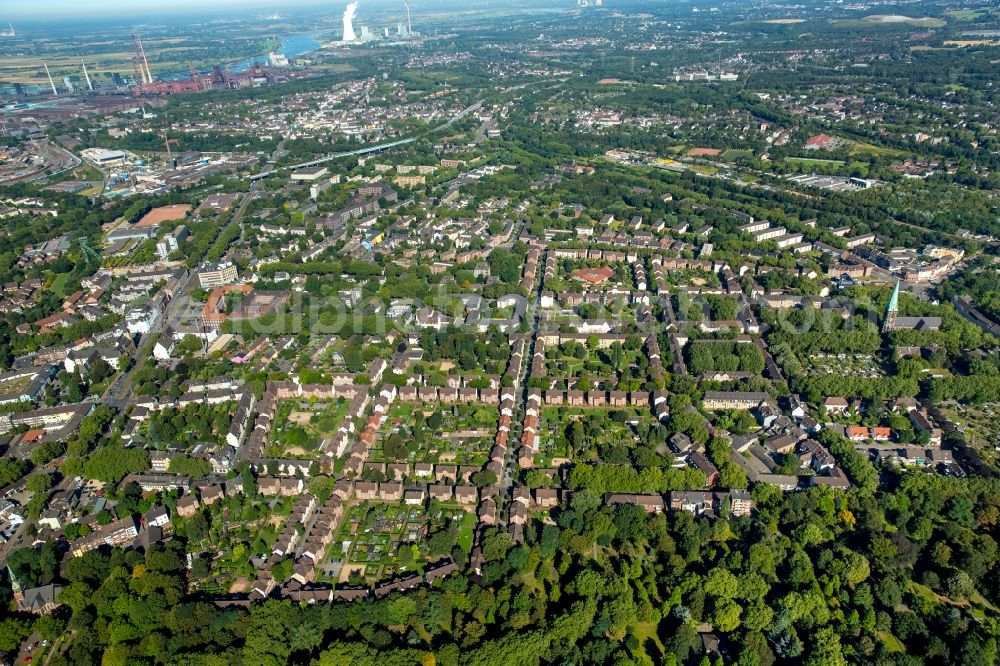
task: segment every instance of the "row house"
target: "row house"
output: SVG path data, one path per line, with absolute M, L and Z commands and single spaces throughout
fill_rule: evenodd
M 405 578 L 379 584 L 375 589 L 375 596 L 383 599 L 394 592 L 404 592 L 416 588 L 423 582 L 423 578 L 418 574 L 414 574 Z
M 290 497 L 300 495 L 304 490 L 304 482 L 300 479 L 292 477 L 259 477 L 257 481 L 258 490 L 260 494 L 266 497 Z
M 370 501 L 376 500 L 378 496 L 378 483 L 373 482 L 358 481 L 354 483 L 354 493 L 357 500 Z
M 100 528 L 88 535 L 74 540 L 70 545 L 70 553 L 75 557 L 79 557 L 92 550 L 97 549 L 105 545 L 112 547 L 122 547 L 132 543 L 139 533 L 139 528 L 134 518 L 128 516 Z
M 276 541 L 272 548 L 272 555 L 280 557 L 292 553 L 297 545 L 302 540 L 297 528 L 299 524 L 304 525 L 309 523 L 316 508 L 316 498 L 310 495 L 305 495 L 296 502 L 292 512 L 287 518 L 281 534 Z
M 537 247 L 531 247 L 528 251 L 523 274 L 520 285 L 526 292 L 530 292 L 532 289 L 536 280 L 537 268 L 540 252 Z
M 657 293 L 662 294 L 666 294 L 669 290 L 662 256 L 658 255 L 654 255 L 650 260 L 650 264 L 653 277 L 657 289 Z
M 477 513 L 480 525 L 495 525 L 497 522 L 497 504 L 493 499 L 488 497 L 481 502 Z
M 919 410 L 915 409 L 908 412 L 908 417 L 915 429 L 918 433 L 927 432 L 930 434 L 930 442 L 936 445 L 940 445 L 942 437 L 942 430 L 934 425 L 926 413 Z
M 706 391 L 703 400 L 703 407 L 709 411 L 738 409 L 749 410 L 759 407 L 761 404 L 770 400 L 769 394 L 761 392 L 737 392 L 715 391 Z
M 443 560 L 431 564 L 427 569 L 424 576 L 425 581 L 430 584 L 437 580 L 441 580 L 450 575 L 459 571 L 457 564 L 450 560 Z
M 542 377 L 545 373 L 545 343 L 541 340 L 537 340 L 535 344 L 534 352 L 532 356 L 530 375 L 533 377 Z
M 745 517 L 751 515 L 755 505 L 747 490 L 734 490 L 726 492 L 699 491 L 689 490 L 687 491 L 671 491 L 668 496 L 668 505 L 671 510 L 684 511 L 698 515 L 718 515 L 728 500 L 730 516 Z
M 559 491 L 555 489 L 547 488 L 537 488 L 532 491 L 535 505 L 539 508 L 547 509 L 556 507 L 560 504 Z
M 648 284 L 648 278 L 645 267 L 642 262 L 636 262 L 633 267 L 633 272 L 637 291 L 646 291 Z
M 242 443 L 248 427 L 251 418 L 255 400 L 251 391 L 245 391 L 239 403 L 226 436 L 227 443 L 234 448 L 238 448 Z
M 544 279 L 546 283 L 551 279 L 555 278 L 558 272 L 558 261 L 556 255 L 552 252 L 547 252 L 544 267 Z
M 715 484 L 719 478 L 719 471 L 713 463 L 708 458 L 705 454 L 699 451 L 692 451 L 687 458 L 690 465 L 701 472 L 705 478 L 705 486 L 709 487 Z
M 467 485 L 457 485 L 453 490 L 455 501 L 466 506 L 478 503 L 479 495 L 477 488 L 475 486 Z
M 659 514 L 664 512 L 664 502 L 663 497 L 659 495 L 629 494 L 609 493 L 604 497 L 605 505 L 610 506 L 617 506 L 626 505 L 637 506 L 651 514 Z
M 428 486 L 428 493 L 431 500 L 435 500 L 443 502 L 448 502 L 452 500 L 454 491 L 453 486 L 446 484 L 432 484 Z

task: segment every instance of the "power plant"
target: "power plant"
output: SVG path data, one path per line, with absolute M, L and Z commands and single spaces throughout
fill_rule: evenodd
M 356 15 L 358 4 L 357 2 L 350 2 L 346 8 L 343 17 L 343 43 L 353 43 L 359 41 L 353 27 L 353 21 Z
M 364 44 L 379 40 L 381 38 L 389 39 L 393 36 L 392 27 L 372 28 L 363 24 L 360 28 L 360 33 L 355 29 L 354 22 L 357 17 L 358 2 L 354 1 L 347 5 L 343 15 L 343 37 L 340 44 Z M 406 20 L 398 22 L 395 27 L 395 35 L 400 38 L 407 39 L 416 36 L 412 28 L 411 6 L 409 0 L 404 0 L 403 4 L 406 12 Z

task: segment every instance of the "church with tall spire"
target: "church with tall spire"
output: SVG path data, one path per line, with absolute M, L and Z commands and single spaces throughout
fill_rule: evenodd
M 898 313 L 898 304 L 900 285 L 898 278 L 888 301 L 884 317 L 882 328 L 882 332 L 885 333 L 896 330 L 896 317 Z
M 886 307 L 882 328 L 883 333 L 900 330 L 940 330 L 942 323 L 942 318 L 930 316 L 898 316 L 899 305 L 900 281 L 897 280 Z

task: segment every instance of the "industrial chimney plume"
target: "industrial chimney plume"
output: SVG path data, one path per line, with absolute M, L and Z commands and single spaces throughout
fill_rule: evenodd
M 343 16 L 343 42 L 354 42 L 358 41 L 353 26 L 353 20 L 356 15 L 358 4 L 357 2 L 351 2 L 347 6 Z

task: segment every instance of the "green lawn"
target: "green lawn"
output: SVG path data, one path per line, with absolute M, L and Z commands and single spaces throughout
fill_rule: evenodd
M 665 648 L 656 631 L 657 627 L 656 623 L 650 622 L 638 624 L 631 629 L 633 634 L 640 642 L 642 655 L 635 655 L 640 658 L 645 657 L 648 663 L 661 663 L 662 656 L 666 654 Z M 651 651 L 656 654 L 650 655 Z
M 869 144 L 856 142 L 851 144 L 850 151 L 852 155 L 864 155 L 873 154 L 877 156 L 902 157 L 906 155 L 905 151 Z
M 474 535 L 474 531 L 476 523 L 476 516 L 472 513 L 466 512 L 463 517 L 460 531 L 459 542 L 459 546 L 467 553 L 471 551 Z
M 952 10 L 944 12 L 946 15 L 958 21 L 973 21 L 986 13 L 986 10 L 980 9 L 959 9 L 957 10 Z
M 719 169 L 713 166 L 707 165 L 694 165 L 689 167 L 690 170 L 701 175 L 711 176 L 716 175 L 719 171 Z
M 889 652 L 897 653 L 901 653 L 905 652 L 905 647 L 900 640 L 890 633 L 884 631 L 880 631 L 876 633 L 878 637 L 883 643 Z
M 754 157 L 754 153 L 752 151 L 735 149 L 731 149 L 722 153 L 721 157 L 728 161 L 743 159 L 750 159 Z
M 844 161 L 818 158 L 796 157 L 787 157 L 784 161 L 791 163 L 818 164 L 831 164 L 841 166 L 846 164 Z
M 70 275 L 69 273 L 65 273 L 61 274 L 58 274 L 53 280 L 49 288 L 54 293 L 61 299 L 66 298 L 66 289 Z

